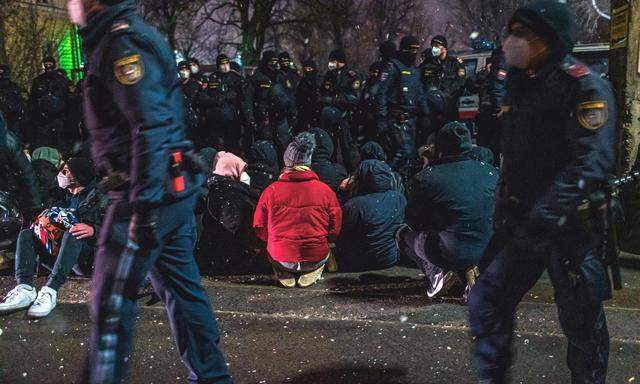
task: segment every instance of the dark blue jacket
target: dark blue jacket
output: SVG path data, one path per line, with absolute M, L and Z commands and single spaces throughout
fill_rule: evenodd
M 348 201 L 343 208 L 343 223 L 341 235 L 338 241 L 339 265 L 341 269 L 352 270 L 365 270 L 385 268 L 393 265 L 399 260 L 399 250 L 395 241 L 395 233 L 405 220 L 405 210 L 407 203 L 405 197 L 393 187 L 396 183 L 392 169 L 384 162 L 377 160 L 365 160 L 359 166 L 355 174 L 355 196 Z
M 87 57 L 87 74 L 84 84 L 85 120 L 92 139 L 92 153 L 99 171 L 106 172 L 123 172 L 130 177 L 129 199 L 137 211 L 162 204 L 171 196 L 169 174 L 169 151 L 187 151 L 192 148 L 192 143 L 186 140 L 184 121 L 184 95 L 178 79 L 175 58 L 162 36 L 153 28 L 144 23 L 136 11 L 135 1 L 127 0 L 117 5 L 111 6 L 90 18 L 88 26 L 80 31 Z M 202 184 L 202 175 L 195 173 L 187 176 L 187 189 L 175 197 L 188 196 Z

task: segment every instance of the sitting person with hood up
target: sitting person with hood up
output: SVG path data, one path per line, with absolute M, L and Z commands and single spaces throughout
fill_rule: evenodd
M 388 164 L 387 161 L 387 156 L 382 146 L 375 141 L 370 141 L 361 146 L 359 153 L 360 159 L 363 163 L 366 160 L 377 160 Z M 354 175 L 352 175 L 347 179 L 343 180 L 340 186 L 340 191 L 345 191 L 349 197 L 353 196 L 353 187 Z M 404 187 L 402 178 L 400 174 L 394 171 L 393 172 L 393 184 L 392 189 L 404 194 Z
M 279 180 L 267 187 L 260 198 L 254 217 L 254 228 L 258 237 L 266 242 L 270 261 L 276 278 L 283 287 L 291 288 L 297 285 L 303 288 L 314 284 L 321 276 L 325 266 L 331 255 L 329 244 L 334 242 L 340 233 L 342 221 L 342 212 L 335 193 L 325 184 L 319 180 L 317 175 L 310 168 L 312 155 L 316 145 L 314 136 L 310 133 L 304 132 L 297 136 L 287 148 L 284 155 L 285 169 Z
M 68 192 L 66 198 L 42 212 L 30 229 L 23 229 L 17 239 L 15 277 L 18 285 L 11 290 L 0 305 L 0 315 L 26 309 L 30 318 L 46 317 L 56 307 L 57 291 L 66 281 L 72 271 L 79 275 L 90 275 L 92 271 L 96 239 L 106 208 L 106 200 L 95 184 L 95 172 L 91 160 L 83 158 L 71 158 L 64 166 L 57 176 L 59 186 Z M 47 282 L 38 293 L 33 285 L 38 261 L 51 272 Z
M 280 169 L 278 163 L 277 155 L 273 143 L 267 140 L 258 140 L 253 144 L 249 153 L 249 164 L 246 170 L 247 174 L 251 177 L 251 189 L 259 195 L 263 192 L 266 187 L 276 181 L 280 174 Z
M 334 192 L 337 192 L 341 184 L 348 176 L 346 169 L 340 164 L 332 162 L 332 158 L 334 154 L 335 147 L 331 136 L 324 130 L 320 128 L 313 128 L 308 131 L 315 136 L 316 147 L 313 153 L 311 168 L 317 175 L 320 181 L 327 184 Z
M 402 253 L 423 268 L 427 277 L 427 295 L 432 298 L 447 291 L 459 278 L 468 287 L 465 291 L 465 301 L 477 275 L 477 265 L 493 235 L 492 220 L 495 204 L 495 193 L 499 176 L 497 170 L 491 165 L 472 159 L 469 154 L 472 148 L 470 132 L 466 126 L 455 121 L 445 125 L 436 135 L 436 147 L 437 159 L 414 177 L 408 189 L 407 223 L 410 227 L 401 228 L 397 235 L 397 240 Z
M 337 261 L 341 271 L 361 271 L 383 269 L 391 267 L 399 261 L 400 253 L 395 240 L 395 234 L 404 223 L 405 219 L 406 199 L 396 188 L 395 174 L 389 165 L 379 160 L 364 160 L 358 167 L 353 177 L 352 196 L 343 207 L 343 220 L 341 236 L 337 243 Z
M 213 165 L 212 173 L 208 179 L 207 184 L 209 192 L 204 201 L 203 230 L 198 249 L 198 259 L 201 271 L 208 274 L 235 273 L 248 272 L 255 264 L 254 260 L 256 240 L 253 234 L 252 225 L 253 212 L 258 197 L 251 190 L 247 182 L 248 178 L 245 172 L 247 165 L 243 160 L 232 153 L 222 151 L 217 153 Z
M 56 149 L 48 147 L 39 147 L 33 151 L 31 158 L 31 164 L 34 172 L 37 179 L 41 198 L 45 207 L 49 207 L 55 202 L 64 199 L 66 191 L 58 186 L 56 176 L 59 172 L 62 161 L 60 154 Z

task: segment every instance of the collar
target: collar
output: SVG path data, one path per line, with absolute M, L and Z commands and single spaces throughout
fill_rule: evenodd
M 84 43 L 85 50 L 89 52 L 93 50 L 109 30 L 114 21 L 118 19 L 134 13 L 136 12 L 135 0 L 127 0 L 116 5 L 110 6 L 101 12 L 91 16 L 87 21 L 87 26 L 80 29 L 79 31 Z

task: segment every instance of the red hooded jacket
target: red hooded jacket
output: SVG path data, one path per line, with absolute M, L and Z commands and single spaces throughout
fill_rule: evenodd
M 267 249 L 271 257 L 276 261 L 293 263 L 302 262 L 318 262 L 324 259 L 329 253 L 329 243 L 334 242 L 337 238 L 340 232 L 342 220 L 342 212 L 335 193 L 325 184 L 319 181 L 318 176 L 311 170 L 288 172 L 281 175 L 279 180 L 266 188 L 260 198 L 255 212 L 253 225 L 258 237 L 267 242 Z

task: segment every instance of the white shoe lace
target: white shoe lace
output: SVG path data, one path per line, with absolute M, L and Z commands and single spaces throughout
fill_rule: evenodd
M 40 291 L 37 298 L 33 305 L 36 306 L 40 306 L 48 302 L 50 303 L 52 301 L 51 298 L 51 294 L 47 292 L 44 292 Z
M 5 298 L 3 302 L 5 304 L 13 304 L 13 301 L 19 298 L 22 293 L 23 295 L 23 292 L 17 288 L 15 288 L 9 292 Z

